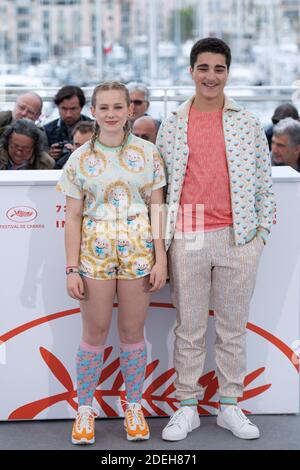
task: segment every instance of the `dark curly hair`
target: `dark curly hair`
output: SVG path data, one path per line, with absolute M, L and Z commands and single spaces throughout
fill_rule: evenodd
M 191 50 L 190 55 L 190 65 L 193 70 L 194 65 L 197 60 L 198 55 L 202 53 L 207 52 L 224 55 L 225 57 L 227 68 L 229 70 L 231 62 L 231 51 L 229 47 L 225 42 L 218 38 L 209 37 L 201 39 L 194 44 Z

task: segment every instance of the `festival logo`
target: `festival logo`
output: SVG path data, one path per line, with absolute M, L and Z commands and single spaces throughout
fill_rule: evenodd
M 10 220 L 16 223 L 26 223 L 31 221 L 35 219 L 38 215 L 37 211 L 34 208 L 26 206 L 15 206 L 7 211 L 6 213 L 6 217 Z

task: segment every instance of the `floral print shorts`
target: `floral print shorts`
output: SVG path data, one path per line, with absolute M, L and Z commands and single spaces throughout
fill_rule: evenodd
M 82 276 L 100 280 L 119 279 L 130 280 L 139 278 L 149 274 L 154 264 L 154 248 L 149 219 L 147 214 L 141 214 L 113 221 L 97 220 L 87 216 L 83 218 L 81 244 L 79 262 L 79 271 Z

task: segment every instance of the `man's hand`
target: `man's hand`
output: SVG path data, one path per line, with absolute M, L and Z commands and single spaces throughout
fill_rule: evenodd
M 66 145 L 65 143 L 64 149 L 66 149 L 70 150 L 71 153 L 75 151 L 75 149 L 74 145 L 70 144 L 72 143 L 67 143 Z
M 54 143 L 56 144 L 52 144 L 48 152 L 50 156 L 56 160 L 60 157 L 62 150 L 58 143 Z

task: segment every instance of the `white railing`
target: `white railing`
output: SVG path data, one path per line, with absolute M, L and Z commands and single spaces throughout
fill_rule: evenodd
M 300 87 L 292 86 L 227 86 L 225 92 L 234 97 L 237 101 L 251 103 L 251 110 L 257 105 L 258 111 L 258 115 L 262 110 L 262 102 L 267 106 L 268 112 L 282 102 L 299 100 L 294 105 L 299 104 L 300 91 Z M 173 102 L 173 109 L 175 104 L 185 101 L 195 91 L 193 86 L 188 85 L 186 86 L 157 86 L 149 87 L 151 97 L 149 102 L 157 103 L 161 103 L 160 110 L 160 117 L 164 118 L 169 114 L 169 105 Z M 53 102 L 53 98 L 60 87 L 41 87 L 37 88 L 27 87 L 7 87 L 0 90 L 0 110 L 11 109 L 12 105 L 15 101 L 18 95 L 27 91 L 35 91 L 40 94 L 45 104 Z M 94 87 L 82 87 L 87 99 L 87 104 L 89 104 Z

